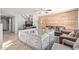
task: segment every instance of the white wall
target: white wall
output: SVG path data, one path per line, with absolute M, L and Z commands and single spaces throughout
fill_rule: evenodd
M 15 28 L 14 32 L 15 31 L 16 34 L 18 30 L 18 28 L 22 26 L 24 22 L 24 20 L 21 16 L 21 15 L 17 13 L 18 12 L 13 9 L 7 9 L 9 8 L 5 9 L 2 9 L 2 14 L 5 15 L 10 16 L 14 16 L 16 18 L 12 20 L 16 21 L 14 22 L 15 24 L 14 23 Z
M 79 27 L 79 8 L 78 10 L 78 29 Z
M 34 16 L 33 14 L 33 25 L 37 27 L 38 29 L 38 19 L 39 15 L 35 14 Z
M 2 11 L 3 15 L 14 16 L 15 16 L 15 25 L 14 23 L 15 27 L 15 33 L 17 33 L 18 29 L 23 27 L 24 22 L 25 24 L 25 19 L 21 16 L 24 14 L 29 15 L 33 15 L 37 10 L 38 12 L 39 8 L 38 9 L 32 8 L 2 8 Z
M 0 9 L 0 16 L 1 14 L 1 7 Z M 0 17 L 0 24 L 1 22 L 1 15 Z
M 40 12 L 37 12 L 33 14 L 33 25 L 37 27 L 38 29 L 38 24 L 39 16 L 41 16 L 43 15 L 38 13 Z
M 0 24 L 0 50 L 2 48 L 3 36 L 3 29 L 2 31 L 3 27 L 1 23 Z
M 0 49 L 2 49 L 3 37 L 3 25 L 1 23 L 1 15 L 0 18 Z M 1 14 L 1 7 L 0 9 L 0 16 Z

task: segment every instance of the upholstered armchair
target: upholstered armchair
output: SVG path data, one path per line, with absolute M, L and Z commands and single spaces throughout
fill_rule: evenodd
M 53 48 L 52 46 L 52 50 L 69 50 L 74 49 L 72 50 L 77 49 L 79 49 L 79 31 L 76 31 L 72 32 L 68 34 L 62 34 L 59 38 L 59 43 L 54 43 Z
M 56 43 L 54 43 L 51 49 L 52 50 L 79 50 L 79 38 L 74 42 L 69 40 L 63 39 L 63 40 L 62 44 Z M 65 46 L 65 44 L 66 44 L 66 45 Z

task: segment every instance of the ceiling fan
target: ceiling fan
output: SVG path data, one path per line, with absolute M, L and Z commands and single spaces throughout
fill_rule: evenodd
M 42 8 L 44 9 L 41 9 L 39 13 L 50 13 L 48 12 L 52 11 L 52 9 L 48 9 Z

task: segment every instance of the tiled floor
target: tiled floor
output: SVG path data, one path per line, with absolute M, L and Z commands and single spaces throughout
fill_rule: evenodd
M 13 33 L 5 32 L 4 31 L 4 36 L 3 45 L 3 49 L 8 50 L 32 50 L 32 48 L 31 48 L 25 44 L 21 42 L 18 40 L 17 39 L 17 35 Z

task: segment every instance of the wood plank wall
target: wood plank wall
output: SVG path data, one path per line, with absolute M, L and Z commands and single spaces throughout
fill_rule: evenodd
M 71 11 L 60 13 L 53 15 L 53 14 L 45 16 L 40 16 L 39 19 L 38 24 L 38 28 L 44 28 L 49 25 L 54 26 L 62 26 L 66 27 L 66 29 L 74 30 L 75 29 L 78 27 L 78 11 L 76 10 L 72 10 L 74 11 Z

